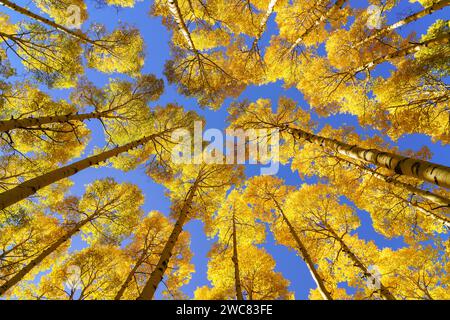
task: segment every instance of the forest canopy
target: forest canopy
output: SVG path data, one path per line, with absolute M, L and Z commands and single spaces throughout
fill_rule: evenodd
M 206 300 L 450 300 L 450 37 L 450 0 L 159 0 L 151 1 L 117 0 L 0 0 L 0 299 L 97 300 L 201 299 Z

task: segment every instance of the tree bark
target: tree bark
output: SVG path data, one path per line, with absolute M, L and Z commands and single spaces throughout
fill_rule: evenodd
M 425 41 L 418 43 L 412 43 L 404 48 L 377 58 L 354 70 L 350 73 L 356 74 L 363 71 L 371 69 L 375 66 L 392 59 L 403 57 L 416 52 L 424 48 L 431 47 L 435 46 L 449 43 L 450 33 L 445 33 L 435 38 L 429 39 Z
M 178 0 L 167 0 L 168 8 L 174 19 L 178 27 L 178 31 L 182 34 L 187 44 L 189 49 L 193 52 L 195 56 L 199 66 L 203 73 L 205 72 L 203 65 L 202 58 L 193 41 L 189 31 L 186 25 L 182 16 L 181 11 L 178 5 Z
M 350 249 L 344 241 L 335 232 L 328 224 L 324 223 L 324 224 L 334 239 L 338 241 L 341 247 L 343 252 L 347 255 L 354 265 L 362 271 L 364 276 L 368 278 L 373 279 L 379 280 L 379 286 L 380 286 L 379 290 L 380 294 L 384 299 L 389 300 L 397 300 L 386 287 L 382 284 L 380 279 L 376 279 L 376 278 L 366 267 L 354 253 Z
M 323 14 L 320 17 L 320 18 L 315 21 L 313 25 L 306 29 L 300 37 L 298 37 L 288 50 L 287 54 L 289 54 L 302 42 L 304 38 L 310 34 L 319 24 L 325 21 L 333 14 L 338 10 L 342 8 L 347 1 L 348 0 L 337 0 L 333 6 Z
M 59 248 L 62 244 L 68 240 L 75 234 L 85 225 L 96 217 L 94 215 L 80 222 L 68 232 L 51 245 L 30 262 L 10 279 L 2 285 L 0 287 L 0 296 L 2 295 L 12 287 L 24 278 L 35 266 L 39 265 L 42 261 Z
M 422 160 L 407 157 L 387 152 L 383 152 L 376 149 L 366 149 L 353 144 L 353 146 L 337 140 L 323 137 L 318 135 L 312 134 L 300 129 L 286 125 L 281 129 L 286 130 L 296 138 L 300 139 L 304 139 L 309 142 L 319 146 L 328 148 L 337 153 L 367 163 L 371 163 L 381 167 L 387 168 L 398 174 L 413 177 L 443 187 L 450 188 L 450 168 L 445 166 Z
M 431 211 L 424 208 L 419 204 L 415 201 L 410 200 L 406 199 L 403 198 L 394 193 L 392 193 L 393 196 L 399 200 L 405 202 L 407 205 L 412 207 L 426 216 L 431 218 L 441 223 L 448 229 L 450 230 L 450 219 L 444 216 L 439 215 Z
M 197 50 L 192 39 L 189 31 L 183 19 L 180 8 L 179 8 L 177 0 L 168 0 L 167 2 L 169 10 L 173 17 L 178 27 L 180 33 L 182 34 L 186 41 L 190 50 L 196 53 L 197 53 Z
M 119 290 L 116 295 L 114 299 L 115 300 L 120 300 L 122 297 L 129 284 L 137 272 L 137 271 L 142 264 L 148 259 L 152 252 L 150 245 L 147 244 L 149 232 L 150 232 L 150 228 L 147 232 L 147 233 L 142 252 L 137 260 L 135 265 L 130 272 Z M 156 235 L 155 236 L 154 234 L 149 242 L 151 245 L 155 239 Z
M 420 205 L 416 203 L 411 201 L 405 200 L 406 201 L 413 207 L 425 215 L 430 217 L 441 222 L 446 228 L 450 230 L 450 219 L 441 216 L 420 206 Z
M 414 186 L 410 184 L 399 181 L 395 177 L 387 176 L 383 174 L 379 173 L 374 170 L 352 162 L 347 160 L 340 157 L 335 156 L 338 161 L 342 161 L 349 164 L 378 179 L 386 182 L 400 188 L 406 189 L 412 193 L 441 206 L 446 206 L 450 207 L 450 199 L 431 192 L 429 191 L 423 190 Z
M 431 14 L 435 12 L 444 8 L 450 4 L 450 0 L 443 0 L 434 3 L 430 6 L 418 12 L 408 16 L 405 18 L 389 26 L 387 26 L 376 31 L 371 35 L 363 40 L 353 45 L 353 49 L 354 48 L 361 46 L 369 42 L 387 34 L 392 31 L 405 25 L 412 22 L 416 21 L 421 18 Z
M 324 300 L 333 300 L 331 293 L 327 289 L 323 280 L 316 268 L 314 263 L 306 248 L 292 225 L 290 221 L 285 214 L 278 202 L 273 197 L 272 199 L 276 206 L 284 221 L 287 225 L 291 234 L 295 241 L 297 245 L 297 247 L 301 254 L 302 258 L 305 262 L 315 283 L 316 283 L 318 289 L 321 295 Z
M 270 0 L 267 10 L 263 17 L 260 24 L 257 36 L 255 40 L 255 42 L 258 42 L 260 39 L 266 28 L 267 23 L 270 17 L 274 11 L 274 7 L 276 6 L 278 0 Z
M 71 176 L 82 170 L 98 164 L 122 153 L 142 145 L 154 139 L 163 133 L 159 133 L 157 134 L 151 135 L 115 148 L 70 164 L 24 182 L 19 185 L 0 194 L 0 210 L 1 210 L 22 200 L 34 194 L 39 190 L 51 184 L 63 179 Z
M 23 15 L 25 15 L 33 19 L 43 23 L 51 27 L 66 33 L 72 36 L 77 38 L 83 42 L 92 44 L 97 46 L 97 43 L 87 37 L 80 31 L 77 32 L 70 29 L 54 22 L 48 19 L 34 13 L 24 8 L 19 6 L 12 2 L 8 0 L 0 0 L 0 4 L 1 4 Z
M 162 252 L 159 260 L 155 268 L 151 274 L 149 279 L 146 283 L 140 295 L 136 300 L 152 300 L 155 292 L 159 284 L 162 280 L 171 258 L 173 250 L 175 246 L 179 236 L 183 229 L 184 224 L 186 223 L 187 217 L 192 205 L 193 199 L 197 191 L 198 185 L 197 187 L 198 180 L 192 186 L 189 191 L 187 197 L 184 201 L 183 206 L 180 211 L 180 213 L 169 238 Z
M 90 119 L 99 119 L 108 114 L 110 111 L 104 112 L 95 112 L 83 114 L 69 114 L 63 115 L 45 116 L 41 117 L 33 118 L 32 117 L 19 119 L 1 120 L 0 123 L 0 132 L 6 132 L 15 129 L 24 129 L 32 127 L 37 127 L 41 126 L 45 124 L 56 123 L 65 123 L 71 121 L 82 121 Z
M 380 180 L 384 181 L 397 187 L 406 189 L 414 194 L 431 201 L 437 204 L 445 206 L 450 208 L 450 199 L 444 197 L 433 193 L 428 191 L 422 190 L 409 184 L 401 182 L 393 177 L 390 177 L 379 173 L 374 170 L 360 165 L 339 157 L 335 157 L 340 161 L 343 161 L 349 164 L 358 168 L 368 174 Z M 438 221 L 448 228 L 450 230 L 450 219 L 443 216 L 437 214 L 431 211 L 427 210 L 416 203 L 411 202 L 411 201 L 399 196 L 395 195 L 399 200 L 403 201 L 412 206 L 422 213 L 431 218 Z
M 123 294 L 131 281 L 136 273 L 138 269 L 142 264 L 144 260 L 143 257 L 145 257 L 145 256 L 144 252 L 142 256 L 137 262 L 128 275 L 126 279 L 117 293 L 114 299 L 115 300 L 119 300 L 122 298 Z
M 240 278 L 240 274 L 239 263 L 237 245 L 236 225 L 234 207 L 233 210 L 233 217 L 232 224 L 233 232 L 232 236 L 233 240 L 233 252 L 232 261 L 234 265 L 235 287 L 237 300 L 244 300 L 242 290 Z

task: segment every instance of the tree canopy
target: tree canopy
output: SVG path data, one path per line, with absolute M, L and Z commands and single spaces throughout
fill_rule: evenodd
M 0 283 L 0 296 L 5 299 L 90 300 L 210 299 L 215 300 L 421 300 L 450 299 L 450 90 L 450 29 L 448 0 L 372 1 L 357 4 L 344 0 L 162 0 L 147 1 L 121 0 L 92 1 L 74 0 L 0 0 Z M 273 174 L 261 174 L 268 161 L 279 169 Z

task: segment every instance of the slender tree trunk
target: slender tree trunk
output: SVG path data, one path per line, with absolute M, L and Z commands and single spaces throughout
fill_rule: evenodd
M 187 197 L 184 201 L 183 207 L 181 208 L 179 216 L 175 224 L 171 234 L 162 252 L 159 260 L 155 268 L 151 274 L 149 279 L 146 283 L 140 295 L 136 300 L 152 300 L 155 292 L 159 284 L 162 280 L 171 258 L 172 252 L 181 233 L 192 205 L 193 199 L 197 191 L 197 186 L 198 180 L 192 186 L 189 191 Z
M 85 225 L 96 217 L 93 214 L 92 216 L 80 222 L 68 232 L 57 240 L 51 245 L 30 262 L 11 278 L 6 282 L 0 286 L 0 296 L 2 295 L 12 287 L 24 278 L 31 270 L 42 262 L 46 258 L 55 251 L 65 242 L 68 240 L 75 234 Z
M 115 300 L 120 300 L 122 297 L 126 289 L 136 273 L 138 269 L 142 264 L 146 253 L 143 253 L 141 257 L 137 262 L 130 272 L 119 290 L 116 295 L 114 299 Z
M 150 230 L 150 228 L 147 232 L 147 233 L 142 252 L 134 267 L 132 269 L 128 275 L 126 279 L 117 293 L 114 299 L 115 300 L 120 300 L 122 297 L 129 284 L 137 272 L 137 271 L 142 264 L 149 258 L 149 253 L 151 253 L 150 245 L 147 245 L 148 237 Z M 156 235 L 153 235 L 149 243 L 153 244 L 153 241 L 155 241 Z
M 260 39 L 266 28 L 267 23 L 270 17 L 274 11 L 274 7 L 276 6 L 278 0 L 270 0 L 266 12 L 263 17 L 260 24 L 257 36 L 255 39 L 255 42 L 258 42 Z
M 450 206 L 450 199 L 445 197 L 416 187 L 410 184 L 402 182 L 398 180 L 394 177 L 384 175 L 372 169 L 365 167 L 361 165 L 347 160 L 340 157 L 335 156 L 338 161 L 342 161 L 349 164 L 378 179 L 384 181 L 397 187 L 405 189 L 416 195 L 417 195 L 436 204 L 443 206 Z
M 441 222 L 446 228 L 450 230 L 450 219 L 441 216 L 431 211 L 424 208 L 418 204 L 414 202 L 410 201 L 408 201 L 410 205 L 423 214 Z
M 13 10 L 23 15 L 25 15 L 33 19 L 43 23 L 51 27 L 66 33 L 72 36 L 77 38 L 83 42 L 92 44 L 97 46 L 97 43 L 85 36 L 82 32 L 78 31 L 74 31 L 68 28 L 54 22 L 48 19 L 34 13 L 24 8 L 19 6 L 12 2 L 8 0 L 0 0 L 0 4 Z
M 387 152 L 383 152 L 376 149 L 367 149 L 354 145 L 350 145 L 331 138 L 327 138 L 317 135 L 309 133 L 298 128 L 294 128 L 287 125 L 282 130 L 286 130 L 296 138 L 300 139 L 304 139 L 309 142 L 319 146 L 328 148 L 336 153 L 367 163 L 371 163 L 381 167 L 387 168 L 398 174 L 413 177 L 443 187 L 450 188 L 450 168 L 442 165 L 436 164 L 426 161 L 407 157 Z
M 19 243 L 18 243 L 14 245 L 10 248 L 3 251 L 2 252 L 0 255 L 0 262 L 10 253 L 16 250 L 24 245 L 27 241 L 31 239 L 31 237 L 32 233 L 29 234 L 31 235 L 24 240 Z
M 406 189 L 414 194 L 440 205 L 449 206 L 450 200 L 446 198 L 428 191 L 422 190 L 411 185 L 400 181 L 392 177 L 387 176 L 379 173 L 374 170 L 360 165 L 339 157 L 334 157 L 341 161 L 347 163 L 380 180 L 384 181 L 397 187 Z M 450 229 L 450 219 L 439 215 L 431 211 L 427 210 L 416 203 L 394 194 L 396 198 L 412 206 L 419 211 L 429 217 L 440 222 L 445 226 Z
M 320 18 L 315 21 L 313 25 L 306 29 L 300 37 L 298 37 L 288 50 L 287 54 L 289 54 L 302 42 L 304 38 L 310 34 L 319 24 L 327 20 L 338 10 L 342 8 L 347 1 L 348 0 L 337 0 L 333 6 L 323 14 L 320 17 Z
M 376 278 L 366 267 L 361 261 L 351 250 L 342 239 L 342 238 L 337 235 L 333 229 L 328 224 L 324 223 L 327 229 L 330 233 L 334 239 L 338 241 L 343 251 L 349 258 L 357 268 L 359 268 L 368 279 L 378 280 L 379 284 L 379 290 L 380 294 L 384 299 L 389 300 L 397 300 L 390 292 L 381 282 L 381 280 Z
M 303 259 L 307 266 L 313 279 L 314 280 L 321 295 L 324 300 L 333 300 L 331 293 L 327 289 L 323 280 L 316 268 L 314 263 L 306 248 L 292 225 L 290 221 L 285 214 L 278 202 L 273 198 L 272 198 L 277 208 L 283 219 L 287 225 L 291 234 L 294 239 L 301 254 Z
M 397 194 L 393 193 L 392 194 L 393 196 L 399 200 L 404 202 L 408 205 L 412 207 L 426 216 L 441 223 L 448 229 L 450 230 L 450 219 L 444 216 L 442 216 L 424 208 L 415 201 L 409 200 L 399 196 Z
M 444 8 L 450 4 L 450 0 L 441 0 L 443 1 L 438 1 L 434 3 L 430 6 L 399 21 L 389 26 L 387 26 L 374 32 L 373 34 L 361 41 L 353 45 L 353 49 L 354 48 L 361 46 L 369 42 L 385 35 L 392 31 L 405 25 L 412 22 L 416 21 L 421 18 L 431 14 L 435 12 Z
M 181 34 L 185 40 L 187 44 L 190 51 L 194 54 L 198 64 L 200 71 L 201 76 L 207 84 L 208 80 L 207 80 L 209 72 L 205 70 L 204 64 L 204 57 L 199 51 L 196 47 L 193 41 L 190 33 L 182 16 L 177 0 L 167 0 L 167 4 L 170 12 L 174 19 L 178 27 L 178 30 Z M 215 67 L 225 74 L 230 78 L 236 79 L 214 63 L 213 63 Z
M 180 10 L 177 0 L 168 0 L 167 2 L 169 10 L 173 17 L 178 27 L 180 33 L 181 33 L 188 45 L 190 50 L 194 52 L 197 52 L 197 50 L 192 39 L 189 31 L 185 23 Z
M 450 208 L 450 200 L 446 198 L 428 191 L 422 190 L 411 185 L 400 181 L 392 177 L 387 176 L 379 173 L 374 170 L 360 165 L 339 157 L 335 157 L 339 160 L 349 164 L 378 179 L 384 181 L 397 187 L 406 189 L 414 194 L 431 201 L 437 204 L 446 206 Z M 411 201 L 399 196 L 395 195 L 395 197 L 404 202 L 412 206 L 422 213 L 431 218 L 438 221 L 448 228 L 450 230 L 450 219 L 443 216 L 437 214 L 431 211 L 427 210 L 416 203 L 411 202 Z
M 234 265 L 235 287 L 237 300 L 244 300 L 242 290 L 240 279 L 240 274 L 239 263 L 237 245 L 239 244 L 237 243 L 236 226 L 235 215 L 234 210 L 235 210 L 233 207 L 233 219 L 232 224 L 233 232 L 232 236 L 233 240 L 233 252 L 232 261 Z
M 24 182 L 19 185 L 0 194 L 0 210 L 1 210 L 22 200 L 34 194 L 41 189 L 51 184 L 63 179 L 71 176 L 82 170 L 98 164 L 122 153 L 142 145 L 152 140 L 163 133 L 159 133 L 145 137 L 115 148 L 70 164 Z
M 174 19 L 178 27 L 179 32 L 181 33 L 185 40 L 187 44 L 189 49 L 193 52 L 196 58 L 200 68 L 204 71 L 203 66 L 202 59 L 199 52 L 196 47 L 193 41 L 189 31 L 185 23 L 180 10 L 177 0 L 167 0 L 168 8 Z
M 435 38 L 429 39 L 425 41 L 418 43 L 412 43 L 404 48 L 377 58 L 354 70 L 350 73 L 356 74 L 363 71 L 371 69 L 375 66 L 392 59 L 403 57 L 416 52 L 424 48 L 431 47 L 435 46 L 449 43 L 450 33 L 445 33 Z
M 19 119 L 1 120 L 0 123 L 0 132 L 6 132 L 15 129 L 24 129 L 32 127 L 41 126 L 45 124 L 56 123 L 65 123 L 71 121 L 82 121 L 90 119 L 99 119 L 108 114 L 109 111 L 105 112 L 95 112 L 83 114 L 69 114 L 63 115 L 45 116 L 41 117 L 33 118 L 32 117 Z

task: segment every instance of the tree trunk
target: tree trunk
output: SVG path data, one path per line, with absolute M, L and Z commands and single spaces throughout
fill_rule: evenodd
M 441 222 L 449 231 L 450 229 L 450 219 L 441 216 L 420 206 L 420 205 L 416 203 L 411 201 L 405 200 L 406 201 L 414 208 L 419 211 L 425 215 L 430 217 Z
M 109 111 L 107 112 L 95 112 L 83 114 L 69 114 L 63 115 L 45 116 L 41 117 L 33 118 L 32 117 L 19 119 L 1 120 L 0 123 L 0 132 L 6 132 L 15 129 L 24 129 L 32 127 L 41 126 L 45 124 L 56 123 L 65 123 L 71 121 L 82 121 L 90 119 L 99 119 L 103 116 L 108 115 Z
M 450 0 L 443 0 L 434 3 L 430 6 L 426 8 L 399 21 L 389 26 L 387 26 L 374 32 L 373 34 L 361 41 L 353 45 L 353 49 L 354 48 L 361 46 L 369 42 L 387 34 L 392 31 L 405 25 L 412 22 L 416 21 L 421 18 L 431 14 L 435 12 L 444 8 L 450 4 Z
M 233 240 L 233 252 L 232 261 L 234 265 L 235 287 L 237 300 L 244 300 L 242 290 L 240 279 L 240 274 L 239 263 L 237 245 L 236 225 L 234 209 L 233 207 L 233 219 L 232 224 L 233 232 L 232 236 Z
M 80 31 L 77 32 L 65 27 L 50 20 L 46 18 L 40 16 L 24 8 L 19 6 L 12 2 L 8 0 L 0 0 L 0 4 L 1 4 L 23 15 L 25 15 L 33 19 L 43 23 L 51 27 L 66 33 L 72 36 L 77 38 L 83 42 L 92 44 L 97 46 L 97 43 L 87 37 Z
M 270 0 L 267 10 L 262 19 L 260 24 L 257 36 L 255 39 L 255 42 L 258 42 L 260 39 L 266 28 L 267 23 L 270 17 L 274 11 L 274 7 L 276 6 L 278 0 Z
M 323 280 L 316 268 L 314 263 L 306 248 L 289 220 L 282 209 L 278 202 L 273 198 L 272 198 L 277 208 L 283 219 L 287 225 L 291 234 L 295 241 L 303 259 L 304 260 L 317 287 L 324 300 L 333 300 L 331 293 L 327 289 Z
M 31 239 L 33 233 L 31 232 L 29 236 L 24 240 L 20 242 L 15 244 L 11 247 L 10 248 L 5 250 L 5 248 L 1 250 L 3 250 L 1 254 L 0 255 L 0 264 L 2 267 L 5 265 L 1 264 L 2 259 L 3 261 L 7 255 L 12 252 L 23 246 L 25 243 Z
M 81 227 L 82 227 L 95 218 L 94 215 L 80 222 L 67 233 L 61 237 L 55 242 L 46 249 L 30 262 L 4 284 L 0 286 L 0 296 L 2 295 L 12 287 L 24 278 L 35 266 L 39 265 L 42 261 L 59 248 L 62 244 L 68 240 L 75 234 L 79 231 Z
M 390 292 L 381 282 L 381 280 L 376 278 L 366 267 L 359 259 L 350 249 L 342 239 L 342 238 L 338 236 L 335 232 L 328 224 L 324 223 L 327 229 L 330 233 L 334 239 L 338 241 L 341 247 L 343 252 L 347 255 L 354 265 L 362 271 L 364 276 L 368 279 L 373 279 L 379 281 L 379 290 L 380 294 L 384 299 L 389 300 L 396 300 L 394 296 Z
M 374 170 L 352 162 L 342 158 L 335 156 L 338 161 L 342 161 L 349 164 L 378 179 L 386 182 L 400 188 L 406 189 L 412 193 L 441 206 L 446 206 L 450 207 L 450 199 L 445 197 L 416 187 L 410 184 L 402 182 L 391 176 L 387 176 L 383 174 L 379 173 Z
M 169 263 L 172 255 L 172 251 L 175 246 L 179 236 L 187 219 L 188 214 L 191 208 L 193 200 L 197 190 L 197 185 L 198 181 L 196 181 L 190 189 L 182 207 L 178 218 L 175 224 L 171 234 L 162 252 L 159 260 L 155 268 L 151 274 L 149 279 L 146 283 L 140 295 L 136 300 L 152 300 L 155 292 L 159 284 L 162 280 Z
M 360 169 L 366 173 L 380 180 L 384 181 L 397 187 L 406 189 L 414 194 L 431 201 L 437 204 L 445 206 L 450 207 L 450 199 L 448 199 L 439 195 L 417 188 L 412 185 L 402 182 L 392 177 L 387 176 L 379 173 L 374 170 L 360 165 L 344 159 L 339 157 L 335 157 L 340 161 L 343 161 L 347 163 Z M 411 201 L 399 196 L 395 195 L 395 197 L 404 202 L 412 206 L 429 217 L 440 222 L 445 226 L 450 229 L 450 221 L 448 218 L 444 217 L 425 209 L 416 203 L 412 203 Z
M 302 42 L 304 38 L 310 34 L 319 24 L 329 19 L 330 16 L 343 7 L 347 0 L 337 0 L 333 6 L 323 14 L 320 17 L 320 18 L 315 21 L 313 25 L 306 29 L 300 37 L 298 37 L 288 50 L 287 54 L 289 54 Z
M 17 186 L 0 194 L 0 210 L 1 210 L 22 200 L 34 194 L 39 190 L 51 184 L 63 179 L 71 176 L 82 170 L 98 164 L 122 153 L 145 144 L 162 133 L 159 133 L 140 139 L 101 153 L 84 159 L 63 167 L 57 169 L 37 177 L 24 182 Z
M 180 33 L 182 34 L 186 41 L 188 45 L 190 50 L 194 52 L 198 52 L 194 44 L 188 29 L 183 19 L 180 8 L 179 8 L 177 0 L 168 0 L 167 2 L 169 10 L 173 17 L 178 27 Z
M 356 74 L 363 71 L 371 69 L 375 66 L 392 59 L 403 57 L 416 52 L 423 48 L 430 47 L 437 45 L 445 44 L 449 43 L 450 33 L 445 33 L 435 38 L 429 39 L 425 41 L 418 43 L 412 43 L 408 46 L 404 48 L 377 58 L 354 70 L 350 73 Z
M 181 11 L 178 5 L 178 0 L 167 0 L 168 8 L 174 19 L 178 27 L 178 31 L 182 34 L 187 44 L 189 49 L 193 52 L 197 60 L 200 69 L 204 71 L 203 66 L 202 59 L 199 52 L 195 46 L 189 31 L 186 25 L 182 16 Z
M 296 138 L 300 139 L 304 139 L 309 142 L 322 147 L 326 147 L 339 154 L 367 163 L 371 163 L 381 167 L 387 168 L 398 174 L 413 177 L 443 187 L 450 188 L 450 168 L 442 165 L 436 164 L 426 161 L 407 157 L 387 152 L 383 152 L 376 149 L 366 149 L 353 144 L 353 146 L 336 140 L 309 133 L 298 128 L 294 128 L 287 125 L 282 130 L 286 130 Z
M 448 229 L 450 230 L 450 219 L 444 216 L 439 215 L 431 211 L 426 209 L 421 206 L 415 201 L 409 200 L 399 196 L 397 194 L 393 193 L 392 194 L 393 196 L 399 200 L 404 202 L 408 205 L 412 207 L 416 210 L 422 213 L 426 216 L 431 218 L 441 223 Z
M 123 294 L 131 281 L 136 273 L 138 269 L 142 264 L 144 260 L 146 253 L 143 253 L 141 257 L 137 262 L 128 275 L 126 279 L 117 293 L 114 299 L 115 300 L 119 300 L 122 298 Z

